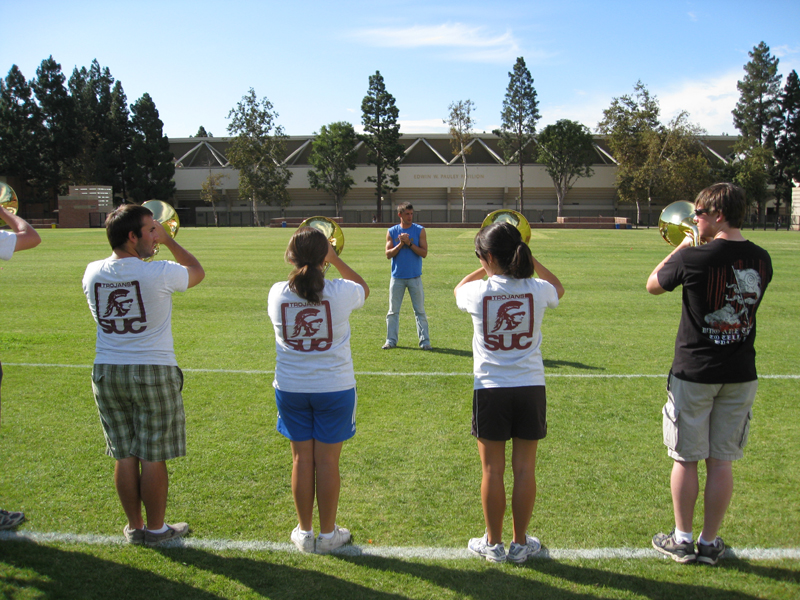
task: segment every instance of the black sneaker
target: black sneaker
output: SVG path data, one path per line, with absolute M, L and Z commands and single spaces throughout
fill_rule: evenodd
M 712 545 L 706 545 L 698 542 L 697 547 L 697 561 L 703 563 L 711 565 L 716 565 L 723 556 L 726 550 L 726 546 L 724 542 L 720 537 L 716 537 Z
M 659 533 L 653 537 L 652 542 L 653 547 L 658 551 L 683 564 L 696 561 L 697 557 L 695 550 L 694 542 L 679 543 L 674 539 L 674 530 L 668 534 Z

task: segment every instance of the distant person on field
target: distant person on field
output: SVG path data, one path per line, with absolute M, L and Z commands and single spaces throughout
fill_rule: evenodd
M 291 486 L 299 523 L 291 533 L 291 540 L 301 552 L 325 554 L 351 541 L 349 530 L 336 524 L 340 486 L 339 459 L 343 442 L 355 436 L 357 399 L 356 385 L 350 347 L 349 313 L 363 306 L 370 292 L 366 282 L 339 258 L 324 234 L 313 227 L 302 227 L 293 234 L 286 251 L 284 259 L 294 267 L 287 281 L 273 284 L 268 297 L 268 313 L 273 325 L 276 339 L 275 398 L 278 411 L 277 430 L 290 440 L 293 462 Z M 337 269 L 343 279 L 326 280 L 324 274 L 326 262 Z M 315 539 L 313 527 L 313 511 L 315 496 L 319 515 L 320 533 Z
M 754 342 L 756 335 L 756 313 L 773 273 L 769 253 L 742 237 L 741 228 L 747 207 L 743 189 L 728 183 L 717 183 L 700 192 L 695 201 L 695 220 L 703 245 L 693 246 L 689 236 L 652 271 L 646 286 L 649 293 L 658 295 L 682 286 L 682 311 L 675 347 L 675 354 L 667 383 L 668 399 L 663 409 L 663 439 L 673 463 L 671 482 L 675 527 L 670 534 L 657 533 L 652 542 L 657 550 L 682 563 L 697 561 L 715 565 L 727 549 L 718 532 L 733 492 L 732 462 L 741 458 L 748 436 L 757 384 Z M 693 521 L 695 505 L 699 494 L 698 461 L 706 462 L 703 525 L 696 548 L 693 539 Z
M 486 528 L 484 536 L 469 540 L 468 548 L 474 554 L 492 562 L 512 561 L 519 564 L 540 551 L 541 545 L 538 538 L 526 535 L 536 497 L 535 465 L 538 441 L 546 436 L 546 397 L 544 371 L 541 349 L 541 326 L 545 309 L 557 307 L 565 291 L 559 279 L 537 261 L 515 227 L 505 222 L 490 225 L 480 230 L 475 239 L 475 251 L 482 267 L 467 276 L 454 289 L 458 307 L 472 316 L 473 330 L 474 379 L 472 433 L 477 439 L 482 468 L 481 496 Z M 510 438 L 512 442 L 513 491 L 512 495 L 513 539 L 506 557 L 502 536 L 506 502 L 504 479 L 506 443 Z
M 400 223 L 388 229 L 386 237 L 385 255 L 391 262 L 391 273 L 389 295 L 389 310 L 386 318 L 387 324 L 387 334 L 383 349 L 392 349 L 397 346 L 399 333 L 399 314 L 406 290 L 408 290 L 415 316 L 419 348 L 423 350 L 431 350 L 427 319 L 424 306 L 424 292 L 421 279 L 422 271 L 422 261 L 428 254 L 427 238 L 425 228 L 413 222 L 413 206 L 408 202 L 398 205 L 397 210 Z
M 109 258 L 89 263 L 83 279 L 83 289 L 97 325 L 96 356 L 92 372 L 92 387 L 107 445 L 106 453 L 116 459 L 114 480 L 117 492 L 128 521 L 123 530 L 128 543 L 154 545 L 184 536 L 190 529 L 186 523 L 166 524 L 164 520 L 168 493 L 167 460 L 186 455 L 185 417 L 182 397 L 183 375 L 176 362 L 171 331 L 172 293 L 185 291 L 203 281 L 204 270 L 196 258 L 170 237 L 146 207 L 127 203 L 108 215 L 105 226 L 112 253 Z M 155 254 L 156 243 L 167 247 L 177 262 L 163 260 L 144 262 Z M 148 521 L 143 521 L 142 504 Z
M 11 259 L 14 252 L 33 248 L 39 244 L 41 239 L 35 229 L 22 219 L 9 211 L 0 204 L 0 219 L 7 224 L 10 230 L 0 230 L 0 259 L 7 261 Z M 24 512 L 11 511 L 0 509 L 0 530 L 12 529 L 25 520 Z M 0 384 L 2 381 L 2 364 L 0 364 Z

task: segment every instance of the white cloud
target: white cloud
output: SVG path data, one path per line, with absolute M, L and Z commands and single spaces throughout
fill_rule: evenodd
M 696 22 L 699 20 L 694 12 L 687 12 L 688 16 L 691 21 Z
M 720 135 L 725 133 L 737 136 L 738 132 L 734 126 L 731 112 L 739 98 L 737 82 L 742 76 L 739 69 L 700 81 L 687 81 L 675 88 L 667 90 L 651 90 L 657 95 L 661 109 L 662 122 L 667 122 L 682 110 L 689 111 L 691 121 L 700 125 L 711 135 Z
M 439 25 L 418 25 L 396 28 L 389 27 L 358 30 L 350 35 L 368 45 L 379 47 L 414 49 L 436 47 L 448 50 L 448 57 L 467 61 L 490 62 L 507 62 L 522 54 L 516 38 L 510 30 L 500 33 L 489 32 L 485 27 L 467 25 L 462 23 L 446 23 Z
M 448 133 L 449 130 L 446 124 L 444 124 L 441 118 L 439 119 L 405 120 L 399 118 L 400 129 L 401 133 L 411 134 L 432 133 Z

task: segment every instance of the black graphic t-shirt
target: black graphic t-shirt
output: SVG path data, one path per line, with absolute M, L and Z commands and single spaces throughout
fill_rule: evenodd
M 700 383 L 734 383 L 756 380 L 754 339 L 756 334 L 756 313 L 773 273 L 770 256 L 765 250 L 749 241 L 737 242 L 719 239 L 704 245 L 685 249 L 671 257 L 658 273 L 658 282 L 664 290 L 671 291 L 682 284 L 682 313 L 676 340 L 672 372 L 677 378 Z

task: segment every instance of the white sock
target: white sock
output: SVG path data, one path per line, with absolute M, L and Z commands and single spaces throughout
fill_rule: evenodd
M 313 527 L 311 530 L 307 531 L 302 530 L 298 525 L 298 531 L 302 536 L 309 535 L 309 534 L 313 536 L 314 532 Z
M 162 528 L 155 530 L 147 529 L 147 531 L 148 531 L 155 534 L 160 534 L 166 532 L 168 529 L 168 525 L 165 523 L 162 527 Z
M 674 531 L 674 535 L 676 542 L 681 543 L 688 543 L 693 541 L 693 536 L 692 531 L 686 532 L 680 530 L 676 527 Z
M 715 540 L 711 542 L 707 542 L 703 537 L 701 532 L 701 534 L 698 539 L 698 543 L 704 545 L 709 546 L 713 546 L 715 542 Z
M 335 530 L 329 533 L 320 533 L 319 536 L 320 538 L 328 540 L 333 538 L 334 536 Z

